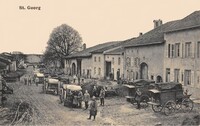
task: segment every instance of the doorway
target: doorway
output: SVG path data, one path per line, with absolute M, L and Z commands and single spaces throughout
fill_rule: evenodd
M 111 62 L 107 62 L 106 60 L 106 77 L 110 77 L 111 69 Z
M 140 79 L 148 79 L 148 65 L 147 64 L 143 62 L 142 64 L 141 62 L 140 69 Z

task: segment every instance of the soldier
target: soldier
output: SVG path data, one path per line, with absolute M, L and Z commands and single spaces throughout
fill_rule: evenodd
M 96 97 L 94 96 L 93 95 L 92 100 L 90 104 L 90 114 L 88 119 L 91 119 L 92 115 L 94 118 L 93 120 L 95 120 L 97 113 L 97 106 Z
M 100 105 L 104 106 L 105 93 L 105 90 L 102 88 L 100 92 L 100 96 L 99 94 L 100 100 Z
M 137 109 L 140 109 L 141 106 L 140 105 L 141 96 L 142 94 L 139 88 L 136 90 L 135 97 L 135 99 L 137 103 Z
M 82 91 L 79 91 L 78 96 L 78 107 L 81 108 L 82 108 L 82 105 L 83 95 Z
M 85 108 L 86 110 L 88 107 L 88 103 L 90 99 L 90 95 L 87 90 L 86 90 L 84 94 L 84 96 Z

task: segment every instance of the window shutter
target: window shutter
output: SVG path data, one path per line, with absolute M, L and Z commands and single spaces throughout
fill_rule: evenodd
M 182 43 L 182 44 L 181 48 L 182 46 L 181 52 L 181 58 L 184 58 L 185 51 L 184 50 L 184 43 Z
M 194 42 L 195 43 L 191 43 L 191 52 L 192 58 L 195 58 L 196 47 L 195 49 L 196 45 L 196 43 Z

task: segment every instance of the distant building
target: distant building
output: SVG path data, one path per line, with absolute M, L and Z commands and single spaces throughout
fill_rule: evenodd
M 41 54 L 24 54 L 26 55 L 26 59 L 25 62 L 32 63 L 38 63 L 42 62 L 43 55 Z
M 13 55 L 9 53 L 5 52 L 0 54 L 1 59 L 2 63 L 3 61 L 7 61 L 5 63 L 8 65 L 7 70 L 8 72 L 12 71 L 16 71 L 17 69 L 16 60 L 15 60 Z
M 65 73 L 71 75 L 81 75 L 82 77 L 91 78 L 97 78 L 101 79 L 108 77 L 110 78 L 110 73 L 115 72 L 117 71 L 115 70 L 122 68 L 118 66 L 115 66 L 113 63 L 112 65 L 110 59 L 106 59 L 107 56 L 112 55 L 111 58 L 116 56 L 118 57 L 119 53 L 114 56 L 115 54 L 109 54 L 109 51 L 115 51 L 111 49 L 121 46 L 120 42 L 109 42 L 101 44 L 88 48 L 87 48 L 82 51 L 78 52 L 66 57 L 65 69 Z M 121 57 L 121 60 L 123 60 L 123 57 L 119 56 Z M 122 62 L 124 61 L 119 61 Z

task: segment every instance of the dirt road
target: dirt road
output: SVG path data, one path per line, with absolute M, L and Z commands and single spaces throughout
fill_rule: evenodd
M 127 102 L 125 98 L 117 97 L 110 98 L 106 98 L 104 107 L 98 106 L 98 112 L 97 117 L 95 121 L 87 120 L 89 114 L 88 110 L 80 109 L 73 109 L 66 107 L 59 103 L 59 97 L 50 94 L 46 94 L 42 93 L 42 85 L 37 86 L 33 84 L 29 86 L 25 85 L 21 82 L 10 84 L 14 89 L 14 95 L 9 95 L 8 99 L 7 106 L 10 106 L 16 102 L 21 100 L 26 101 L 30 103 L 34 106 L 34 110 L 33 121 L 29 124 L 32 125 L 86 125 L 92 125 L 90 126 L 97 125 L 155 125 L 159 124 L 166 125 L 181 125 L 182 121 L 187 117 L 191 117 L 199 112 L 199 106 L 195 106 L 193 111 L 189 113 L 184 113 L 179 111 L 174 114 L 170 116 L 166 116 L 160 113 L 154 113 L 150 107 L 143 109 L 138 110 L 135 106 Z M 99 105 L 99 100 L 98 103 Z

